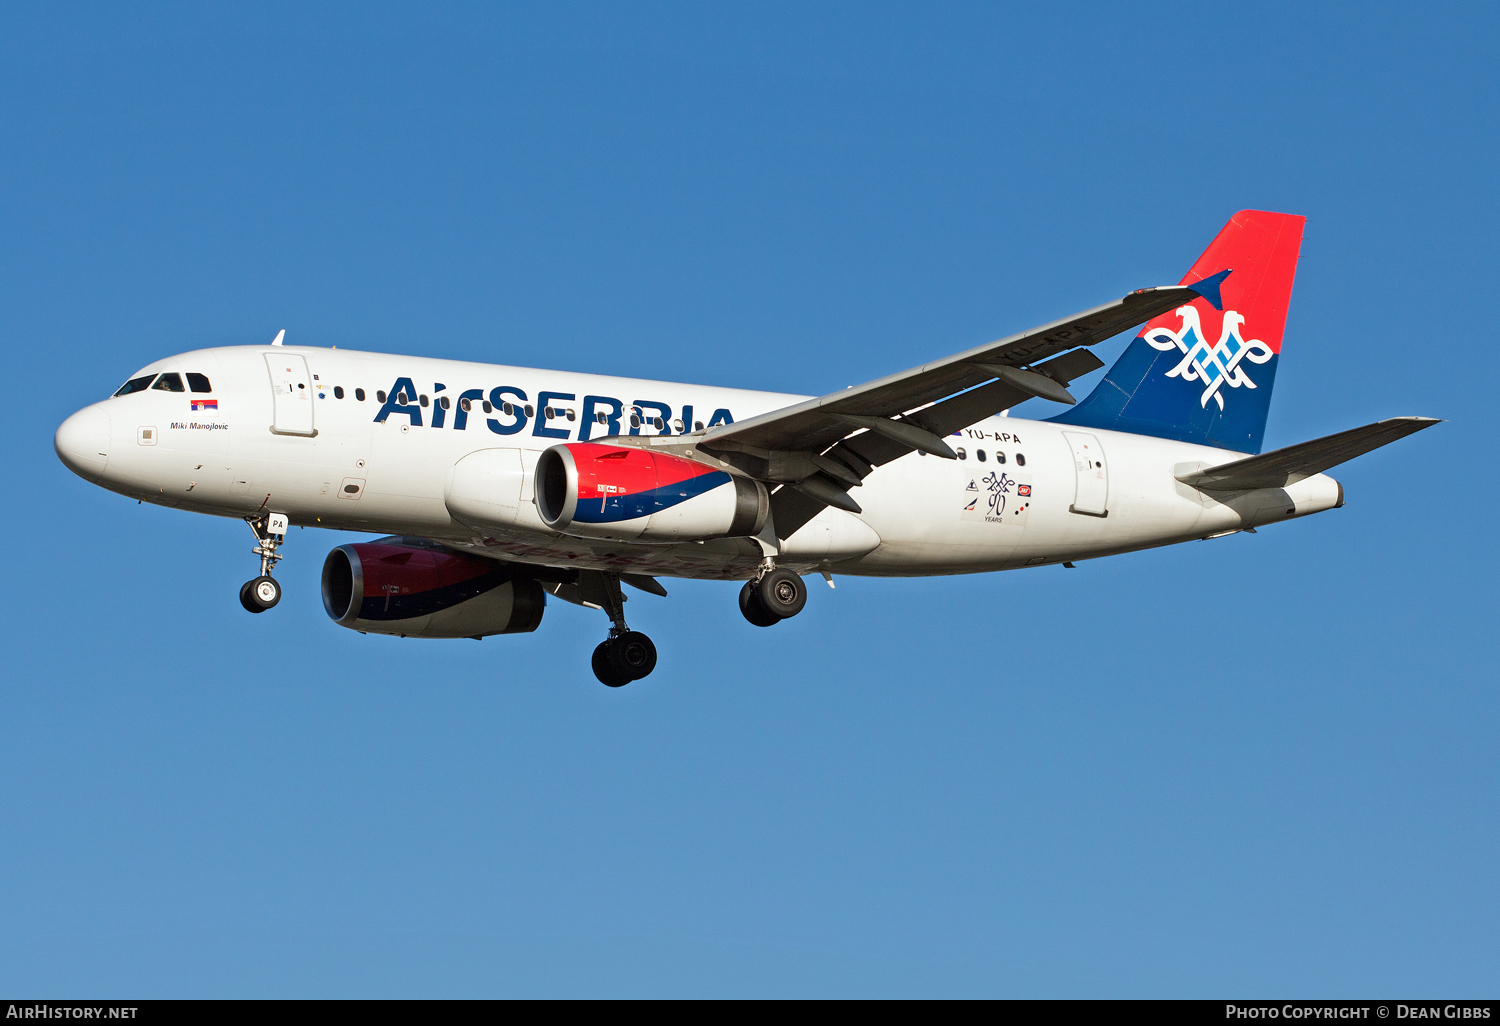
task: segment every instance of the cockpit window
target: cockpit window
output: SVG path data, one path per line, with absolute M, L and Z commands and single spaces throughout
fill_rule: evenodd
M 186 374 L 187 383 L 191 391 L 197 393 L 208 393 L 212 391 L 211 385 L 207 376 L 200 373 L 194 373 L 190 372 Z
M 117 396 L 121 396 L 141 391 L 146 390 L 156 375 L 152 374 L 130 379 L 113 395 Z
M 173 392 L 184 392 L 184 388 L 181 376 L 177 373 L 162 373 L 152 387 L 153 390 L 161 390 Z

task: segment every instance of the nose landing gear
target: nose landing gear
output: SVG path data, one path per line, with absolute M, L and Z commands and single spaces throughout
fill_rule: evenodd
M 281 558 L 276 549 L 283 541 L 289 522 L 286 514 L 268 513 L 245 518 L 256 538 L 257 544 L 252 552 L 261 557 L 261 575 L 245 583 L 240 590 L 240 602 L 246 610 L 253 613 L 261 613 L 275 606 L 281 598 L 281 589 L 278 582 L 271 576 L 271 571 Z
M 789 570 L 763 569 L 760 575 L 743 586 L 739 598 L 741 612 L 751 624 L 762 627 L 772 626 L 801 612 L 805 605 L 807 596 L 805 585 L 799 576 Z
M 592 658 L 592 668 L 597 678 L 606 686 L 619 687 L 647 676 L 654 670 L 657 660 L 656 648 L 648 636 L 628 628 L 623 615 L 623 601 L 619 575 L 615 573 L 582 570 L 579 575 L 580 592 L 585 601 L 602 607 L 613 621 L 609 637 L 595 648 Z

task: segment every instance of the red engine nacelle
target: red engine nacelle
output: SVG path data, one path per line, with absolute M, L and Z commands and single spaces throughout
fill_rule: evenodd
M 535 490 L 539 515 L 549 527 L 572 535 L 626 540 L 681 541 L 754 535 L 764 526 L 769 510 L 769 495 L 761 483 L 680 457 L 643 449 L 584 442 L 555 445 L 542 453 L 536 469 Z
M 438 638 L 481 637 L 494 634 L 534 632 L 544 613 L 544 591 L 536 580 L 516 576 L 500 563 L 448 550 L 410 544 L 394 537 L 375 542 L 340 545 L 329 553 L 322 572 L 322 595 L 326 611 L 337 623 L 355 630 L 409 637 Z

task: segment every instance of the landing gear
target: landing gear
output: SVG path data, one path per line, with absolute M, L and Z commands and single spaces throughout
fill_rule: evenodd
M 257 544 L 251 552 L 261 557 L 261 575 L 243 585 L 240 590 L 240 602 L 246 610 L 253 613 L 261 613 L 275 606 L 281 598 L 280 586 L 271 575 L 272 570 L 281 557 L 276 550 L 284 539 L 289 523 L 286 514 L 266 513 L 245 518 L 256 538 Z
M 597 678 L 608 687 L 619 687 L 649 675 L 656 665 L 657 653 L 653 642 L 643 632 L 627 631 L 611 637 L 596 647 L 592 659 L 592 667 Z
M 739 603 L 742 614 L 751 624 L 761 627 L 773 626 L 781 621 L 781 617 L 777 616 L 766 609 L 759 599 L 755 581 L 747 581 L 742 588 L 739 597 Z
M 807 595 L 805 585 L 799 576 L 791 571 L 771 569 L 742 586 L 740 597 L 741 612 L 751 624 L 767 628 L 798 614 L 805 606 Z
M 592 668 L 597 678 L 608 687 L 619 687 L 647 676 L 654 670 L 657 660 L 656 648 L 647 635 L 628 628 L 623 615 L 623 601 L 619 575 L 615 573 L 582 570 L 579 575 L 580 593 L 586 601 L 602 607 L 612 619 L 610 636 L 595 649 L 592 658 Z
M 269 576 L 261 576 L 242 585 L 240 592 L 240 601 L 246 610 L 253 613 L 263 612 L 275 606 L 280 601 L 281 589 L 275 579 Z

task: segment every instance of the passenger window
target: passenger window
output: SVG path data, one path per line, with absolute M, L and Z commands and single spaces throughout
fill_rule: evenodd
M 493 412 L 493 408 L 492 403 L 488 400 L 484 400 L 482 405 L 485 413 L 489 414 Z M 511 404 L 503 404 L 508 408 Z
M 443 396 L 439 401 L 442 408 L 446 410 L 451 408 L 450 400 L 448 396 Z
M 982 462 L 986 461 L 987 456 L 985 450 L 981 449 L 976 449 L 976 457 L 978 461 Z
M 364 390 L 361 388 L 356 388 L 355 393 L 355 397 L 357 401 L 363 402 L 366 398 Z
M 534 417 L 534 412 L 533 408 L 530 404 L 526 404 L 524 408 L 525 415 L 529 418 Z
M 1026 466 L 1026 461 L 1024 455 L 1020 453 L 1016 453 L 1016 461 L 1019 466 Z
M 186 375 L 187 382 L 190 390 L 195 393 L 208 393 L 212 391 L 209 379 L 204 374 L 188 372 Z
M 376 398 L 378 402 L 385 403 L 387 399 L 387 393 L 383 390 L 378 390 L 376 394 Z
M 1003 464 L 1007 462 L 1006 454 L 1002 451 L 997 451 L 995 454 L 995 459 L 997 463 Z
M 608 418 L 606 412 L 597 412 L 596 415 L 597 422 L 602 425 L 607 424 Z
M 571 422 L 575 421 L 576 418 L 575 411 L 571 409 L 567 409 L 565 412 L 566 414 L 566 419 Z
M 965 448 L 959 448 L 956 450 L 956 454 L 959 460 L 967 460 L 967 455 Z
M 340 386 L 335 386 L 333 391 L 336 399 L 343 399 L 345 396 L 344 389 Z
M 427 408 L 429 404 L 428 397 L 425 395 L 420 395 L 419 398 L 420 407 Z
M 637 429 L 640 425 L 640 419 L 636 414 L 632 414 L 629 419 L 630 426 Z
M 466 413 L 471 410 L 471 400 L 467 398 L 462 398 L 459 405 L 461 410 Z
M 113 396 L 121 396 L 145 390 L 149 387 L 155 375 L 146 375 L 128 380 Z
M 704 430 L 703 422 L 699 421 L 695 421 L 695 431 L 700 431 Z
M 503 415 L 512 416 L 514 412 L 514 406 L 508 402 L 504 402 L 501 407 Z M 486 400 L 485 405 L 485 412 L 488 413 L 492 412 L 492 408 L 490 402 Z
M 180 393 L 185 391 L 181 376 L 177 373 L 162 373 L 153 386 L 153 390 L 161 390 Z

